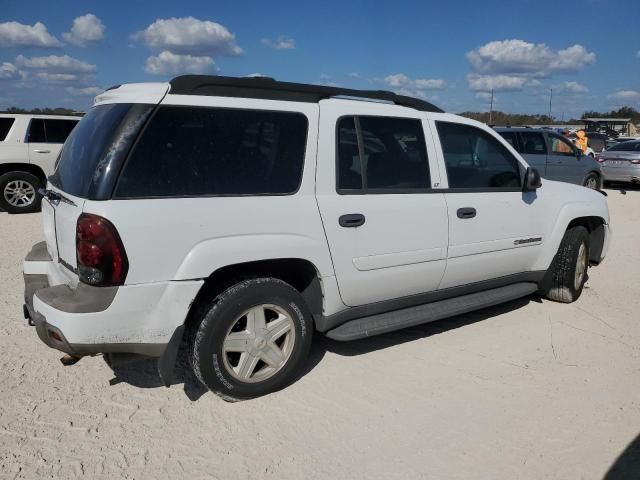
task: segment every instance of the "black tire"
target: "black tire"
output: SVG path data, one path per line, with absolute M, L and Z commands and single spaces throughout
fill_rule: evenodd
M 598 174 L 592 172 L 587 175 L 584 180 L 583 185 L 584 186 L 595 190 L 599 190 L 601 187 L 601 183 L 600 178 Z
M 42 187 L 42 181 L 37 177 L 29 173 L 21 171 L 12 171 L 4 174 L 0 176 L 0 208 L 12 214 L 31 213 L 40 211 L 42 197 L 37 193 L 38 189 Z M 34 196 L 32 202 L 23 206 L 13 205 L 9 202 L 5 196 L 5 188 L 11 183 L 17 181 L 24 182 L 32 188 L 34 192 Z
M 238 282 L 224 291 L 205 309 L 199 324 L 192 332 L 189 350 L 192 367 L 197 378 L 208 388 L 222 397 L 229 400 L 252 398 L 268 394 L 283 388 L 298 378 L 304 365 L 311 346 L 313 327 L 312 318 L 304 301 L 299 292 L 288 284 L 276 278 L 256 278 Z M 243 313 L 257 306 L 269 304 L 276 306 L 283 310 L 293 322 L 293 343 L 288 358 L 280 368 L 268 378 L 250 383 L 240 380 L 229 371 L 231 362 L 229 355 L 223 352 L 223 343 L 231 328 L 243 317 Z M 255 370 L 258 374 L 262 371 L 257 365 Z M 263 362 L 262 368 L 269 368 L 267 364 Z
M 549 270 L 549 288 L 546 294 L 547 298 L 562 303 L 570 303 L 575 301 L 580 297 L 585 283 L 588 278 L 587 272 L 589 261 L 589 235 L 587 229 L 581 226 L 577 226 L 567 230 L 563 238 Z M 583 267 L 584 265 L 583 274 L 578 282 L 576 274 L 581 246 L 584 248 Z

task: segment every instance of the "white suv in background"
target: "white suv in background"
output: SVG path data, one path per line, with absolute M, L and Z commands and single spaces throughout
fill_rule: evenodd
M 78 116 L 62 116 L 0 113 L 0 208 L 11 213 L 24 213 L 38 211 L 40 207 L 40 197 L 37 190 L 45 186 L 47 176 L 53 173 L 55 162 L 63 144 L 80 119 Z
M 474 310 L 538 292 L 561 303 L 579 298 L 590 266 L 602 262 L 609 243 L 609 214 L 605 196 L 581 186 L 544 181 L 505 140 L 484 124 L 444 112 L 424 101 L 388 93 L 279 82 L 266 78 L 183 76 L 166 83 L 121 85 L 98 96 L 94 106 L 68 138 L 42 204 L 45 241 L 34 246 L 24 262 L 25 314 L 45 344 L 67 353 L 66 364 L 86 355 L 128 352 L 159 357 L 159 374 L 169 386 L 180 344 L 185 350 L 197 377 L 210 389 L 229 397 L 244 398 L 267 394 L 292 382 L 300 373 L 316 331 L 341 341 L 358 339 Z

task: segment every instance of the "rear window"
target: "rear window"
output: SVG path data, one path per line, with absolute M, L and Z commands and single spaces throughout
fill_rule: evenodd
M 609 148 L 608 151 L 640 151 L 640 142 L 636 142 L 632 141 L 630 142 L 626 142 L 620 143 Z
M 0 119 L 0 141 L 4 141 L 6 138 L 15 120 L 14 118 L 3 117 L 1 118 Z
M 88 199 L 90 191 L 100 183 L 106 183 L 107 177 L 115 175 L 117 171 L 116 164 L 122 161 L 128 152 L 132 141 L 152 109 L 153 105 L 137 104 L 109 104 L 95 107 L 84 117 L 72 131 L 63 147 L 54 173 L 50 178 L 51 184 L 72 195 Z
M 302 177 L 307 131 L 307 118 L 300 113 L 253 110 L 242 110 L 201 107 L 163 106 L 158 109 L 142 134 L 126 163 L 117 185 L 115 196 L 121 198 L 233 195 L 272 195 L 291 194 L 298 190 Z

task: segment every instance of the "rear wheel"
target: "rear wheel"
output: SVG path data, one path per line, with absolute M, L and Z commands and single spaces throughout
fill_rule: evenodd
M 595 173 L 589 173 L 585 178 L 583 185 L 588 188 L 596 190 L 598 190 L 600 186 L 600 177 Z
M 589 261 L 589 235 L 587 229 L 581 226 L 569 228 L 565 234 L 549 270 L 550 280 L 550 287 L 547 293 L 547 297 L 552 300 L 564 303 L 571 303 L 579 298 L 588 277 L 587 273 Z
M 20 171 L 15 171 L 6 173 L 0 176 L 0 207 L 10 213 L 25 213 L 36 212 L 40 210 L 41 197 L 38 193 L 38 189 L 42 186 L 41 180 L 37 177 L 29 173 Z
M 273 278 L 258 278 L 240 282 L 227 289 L 214 300 L 203 315 L 200 325 L 194 333 L 190 350 L 193 370 L 199 380 L 211 390 L 223 396 L 238 399 L 261 396 L 283 388 L 297 378 L 304 364 L 310 348 L 313 329 L 313 324 L 305 303 L 298 291 L 283 281 Z

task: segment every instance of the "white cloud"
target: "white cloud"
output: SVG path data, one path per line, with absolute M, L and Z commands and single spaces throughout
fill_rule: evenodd
M 587 93 L 589 91 L 587 87 L 575 81 L 567 81 L 562 85 L 561 90 L 565 91 L 566 92 L 577 94 L 583 93 Z
M 252 74 L 248 74 L 246 77 L 254 78 L 257 77 L 265 77 L 267 76 L 260 73 L 250 73 Z
M 356 79 L 360 77 L 360 75 L 356 72 L 351 72 L 347 74 L 347 77 L 354 79 Z
M 104 37 L 105 27 L 99 18 L 92 14 L 86 14 L 86 15 L 75 18 L 70 31 L 62 34 L 63 38 L 70 43 L 79 46 L 85 46 L 87 43 L 101 41 Z
M 217 68 L 212 58 L 208 56 L 197 56 L 176 54 L 165 50 L 158 55 L 147 58 L 145 66 L 145 72 L 154 75 L 175 75 L 187 73 L 202 74 L 216 72 Z
M 616 100 L 625 101 L 640 101 L 640 91 L 632 90 L 621 90 L 608 95 L 608 98 Z
M 281 35 L 275 39 L 264 38 L 261 41 L 262 44 L 268 47 L 276 49 L 295 49 L 295 42 L 292 38 Z
M 193 17 L 158 19 L 144 30 L 134 33 L 132 38 L 141 42 L 150 47 L 171 52 L 177 54 L 196 55 L 201 56 L 224 55 L 235 56 L 243 53 L 242 49 L 235 43 L 235 36 L 224 26 L 214 22 L 200 20 Z
M 76 87 L 67 87 L 66 90 L 69 94 L 76 96 L 86 96 L 93 97 L 105 91 L 103 88 L 91 86 L 91 87 L 78 88 Z
M 16 66 L 8 62 L 3 62 L 0 66 L 0 80 L 11 80 L 16 79 L 20 77 L 20 72 Z
M 504 74 L 508 75 L 547 76 L 555 72 L 577 71 L 594 62 L 596 57 L 595 53 L 589 52 L 581 45 L 574 45 L 565 49 L 554 51 L 544 44 L 535 44 L 516 39 L 500 41 L 493 41 L 471 51 L 466 54 L 468 60 L 477 73 L 488 75 Z
M 42 72 L 38 72 L 35 74 L 36 78 L 37 78 L 48 83 L 74 83 L 78 82 L 81 78 L 81 76 L 76 74 L 56 73 Z
M 488 92 L 492 90 L 497 91 L 509 91 L 520 90 L 527 84 L 528 80 L 526 77 L 505 75 L 488 75 L 468 74 L 467 79 L 470 90 Z
M 433 89 L 442 89 L 445 85 L 444 80 L 438 79 L 418 79 L 412 80 L 404 74 L 400 73 L 397 74 L 389 75 L 382 80 L 389 86 L 397 88 L 402 87 L 408 89 L 424 90 Z
M 48 56 L 27 58 L 19 54 L 15 61 L 16 65 L 24 68 L 36 70 L 44 70 L 50 73 L 77 74 L 83 74 L 94 73 L 96 70 L 96 65 L 85 62 L 74 58 L 67 55 L 59 56 L 52 55 Z
M 0 47 L 31 47 L 52 48 L 61 47 L 62 43 L 48 32 L 47 27 L 40 22 L 36 22 L 33 26 L 12 21 L 10 22 L 0 23 Z
M 640 50 L 638 50 L 638 52 L 636 54 L 636 58 L 640 58 Z

